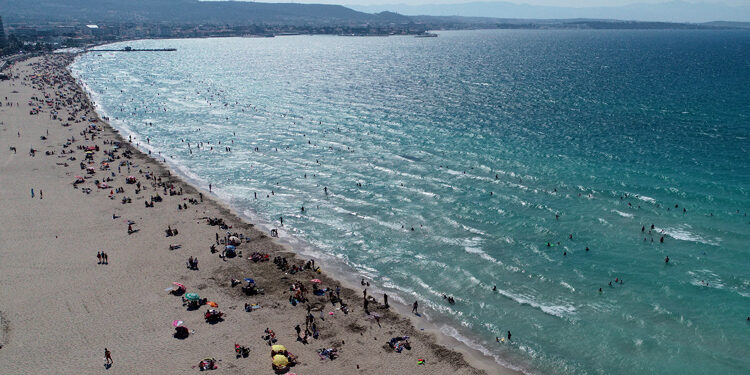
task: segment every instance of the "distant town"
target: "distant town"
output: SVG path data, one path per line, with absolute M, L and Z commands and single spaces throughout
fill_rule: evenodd
M 331 26 L 255 25 L 239 26 L 217 25 L 182 25 L 135 23 L 113 24 L 71 24 L 60 22 L 52 22 L 43 24 L 10 24 L 5 26 L 7 36 L 0 34 L 0 46 L 5 54 L 13 53 L 22 50 L 31 51 L 73 47 L 82 47 L 104 43 L 138 39 L 230 37 L 268 37 L 304 34 L 310 35 L 318 34 L 357 36 L 418 35 L 426 33 L 426 25 L 412 24 L 385 26 Z M 3 20 L 0 16 L 0 27 Z

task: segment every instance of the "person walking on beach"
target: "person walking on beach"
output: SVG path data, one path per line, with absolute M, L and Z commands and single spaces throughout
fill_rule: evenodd
M 34 190 L 35 189 L 31 188 L 31 198 L 34 198 L 35 197 Z
M 103 263 L 106 264 L 108 264 L 108 255 L 104 252 L 102 252 Z
M 98 263 L 96 264 L 101 264 L 102 262 L 102 256 L 101 252 L 99 252 L 97 253 Z
M 412 313 L 417 314 L 418 314 L 418 301 L 415 301 L 413 304 Z
M 39 190 L 40 194 L 40 199 L 43 199 L 43 192 L 40 188 L 40 192 Z
M 388 297 L 388 295 L 384 293 L 384 306 L 385 308 L 389 308 Z
M 111 352 L 106 348 L 104 349 L 105 361 L 105 365 L 107 365 L 111 366 L 113 363 L 112 357 L 111 356 Z

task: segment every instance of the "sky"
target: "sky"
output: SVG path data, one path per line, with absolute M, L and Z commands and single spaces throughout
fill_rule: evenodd
M 290 3 L 288 2 L 301 3 L 351 4 L 364 5 L 387 4 L 407 4 L 411 5 L 422 4 L 455 4 L 473 2 L 487 2 L 498 1 L 522 4 L 549 6 L 580 7 L 618 6 L 632 4 L 648 4 L 670 2 L 675 0 L 256 0 L 262 2 Z M 750 5 L 750 0 L 702 0 L 698 1 L 690 0 L 682 0 L 680 1 L 721 4 L 731 6 Z M 205 1 L 218 1 L 216 0 L 202 0 Z

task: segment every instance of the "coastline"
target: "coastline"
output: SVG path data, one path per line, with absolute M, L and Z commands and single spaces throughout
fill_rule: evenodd
M 437 323 L 423 317 L 418 317 L 410 313 L 411 306 L 391 298 L 391 309 L 399 319 L 409 323 L 415 331 L 419 329 L 431 338 L 436 346 L 445 348 L 462 356 L 475 368 L 488 374 L 505 375 L 530 373 L 505 361 L 501 358 L 487 353 L 441 331 L 441 326 Z M 354 291 L 362 289 L 356 282 L 361 277 L 357 276 L 347 278 L 346 275 L 351 275 L 352 269 L 346 269 L 346 265 L 341 263 L 332 264 L 319 257 L 319 252 L 315 251 L 304 255 L 298 247 L 303 241 L 285 232 L 278 232 L 287 235 L 278 237 L 273 240 L 275 244 L 283 248 L 286 254 L 300 260 L 313 259 L 326 271 L 322 272 L 344 288 Z M 238 220 L 256 228 L 261 227 L 268 232 L 274 226 L 244 212 L 238 212 L 227 202 L 215 194 L 211 196 L 209 192 L 199 186 L 199 181 L 188 176 L 181 170 L 170 165 L 165 157 L 161 162 L 155 157 L 148 155 L 140 149 L 131 143 L 131 147 L 136 150 L 144 157 L 152 160 L 166 170 L 170 171 L 172 177 L 184 184 L 204 193 L 204 198 L 222 208 L 226 216 L 233 216 Z M 116 133 L 119 139 L 125 143 L 129 142 L 122 136 L 121 131 L 107 121 L 101 120 L 100 108 L 90 97 L 90 92 L 80 78 L 75 75 L 70 68 L 75 60 L 66 66 L 66 70 L 76 81 L 80 90 L 85 93 L 90 106 L 102 123 Z M 383 291 L 374 285 L 367 290 L 372 290 L 382 295 Z M 85 51 L 75 54 L 76 58 L 82 54 L 96 51 Z M 310 244 L 303 244 L 304 248 L 310 248 Z M 103 43 L 98 46 L 107 45 L 113 43 Z M 337 271 L 330 272 L 331 268 Z M 141 144 L 144 148 L 149 146 Z
M 11 126 L 23 129 L 23 141 L 39 144 L 31 134 L 52 130 L 42 143 L 48 150 L 59 152 L 67 137 L 87 128 L 88 121 L 82 121 L 64 129 L 52 117 L 47 121 L 44 109 L 29 122 L 26 104 L 27 96 L 44 92 L 27 87 L 10 96 L 24 108 L 2 108 L 3 127 L 1 169 L 6 178 L 3 200 L 9 203 L 2 222 L 12 235 L 6 244 L 7 267 L 21 267 L 15 272 L 4 272 L 3 283 L 17 288 L 3 287 L 2 299 L 23 302 L 36 286 L 23 291 L 24 281 L 40 272 L 54 285 L 64 285 L 74 275 L 76 290 L 98 286 L 129 287 L 134 295 L 123 289 L 114 294 L 108 287 L 106 295 L 129 305 L 143 295 L 152 309 L 141 314 L 100 301 L 102 296 L 82 291 L 81 301 L 98 300 L 100 307 L 97 312 L 87 307 L 80 311 L 66 302 L 70 315 L 63 310 L 38 313 L 38 318 L 72 323 L 61 333 L 47 335 L 46 326 L 25 335 L 31 321 L 23 320 L 23 313 L 30 305 L 21 303 L 2 312 L 2 325 L 9 327 L 2 337 L 0 359 L 20 372 L 47 369 L 49 358 L 37 358 L 23 346 L 42 339 L 41 346 L 63 347 L 61 358 L 97 358 L 100 347 L 73 348 L 106 341 L 119 360 L 113 368 L 135 374 L 144 363 L 162 373 L 183 373 L 206 355 L 222 359 L 221 369 L 233 372 L 259 371 L 271 373 L 267 347 L 258 337 L 266 326 L 276 322 L 274 329 L 290 350 L 300 357 L 300 364 L 291 372 L 312 373 L 347 373 L 355 371 L 355 362 L 360 373 L 387 373 L 391 370 L 413 373 L 448 374 L 515 373 L 489 364 L 471 367 L 464 357 L 468 355 L 471 362 L 483 362 L 478 353 L 455 351 L 440 345 L 439 333 L 417 330 L 408 317 L 371 303 L 382 317 L 377 326 L 363 314 L 356 287 L 331 278 L 326 272 L 295 277 L 279 272 L 271 262 L 253 263 L 239 257 L 226 261 L 208 253 L 215 229 L 206 225 L 202 217 L 219 217 L 252 240 L 241 245 L 244 256 L 255 251 L 286 257 L 295 264 L 303 261 L 289 247 L 267 236 L 227 204 L 187 182 L 167 164 L 150 157 L 126 142 L 117 129 L 99 119 L 83 86 L 75 85 L 64 89 L 80 93 L 81 107 L 90 118 L 97 118 L 97 142 L 80 139 L 73 146 L 95 143 L 106 149 L 111 142 L 121 142 L 123 149 L 133 151 L 130 161 L 182 191 L 182 195 L 168 196 L 155 208 L 144 209 L 140 201 L 161 187 L 152 185 L 138 195 L 129 185 L 124 195 L 133 196 L 136 204 L 120 205 L 120 196 L 107 200 L 107 189 L 99 190 L 87 180 L 84 186 L 93 188 L 91 194 L 83 194 L 67 186 L 77 170 L 76 161 L 63 168 L 48 159 L 58 157 L 41 155 L 31 158 L 8 154 L 8 145 L 17 144 Z M 304 307 L 291 307 L 284 302 L 285 286 L 294 280 L 303 281 L 306 276 L 314 276 L 322 280 L 322 286 L 343 285 L 342 294 L 352 310 L 345 315 L 315 298 L 315 310 L 336 312 L 335 318 L 320 322 L 327 337 L 305 346 L 295 342 L 292 328 L 304 315 Z M 228 314 L 227 321 L 211 326 L 201 322 L 197 312 L 184 312 L 176 298 L 160 292 L 169 282 L 164 280 L 180 281 L 213 297 Z M 230 277 L 241 278 L 243 274 L 252 274 L 267 295 L 250 300 L 227 285 Z M 13 72 L 23 75 L 38 61 L 67 59 L 67 63 L 55 66 L 73 83 L 68 67 L 71 55 L 46 55 L 14 64 Z M 134 249 L 140 250 L 101 268 L 92 262 L 92 251 L 103 244 L 115 254 L 124 254 Z M 252 334 L 242 333 L 244 343 L 251 347 L 251 359 L 233 359 L 230 340 L 239 334 L 235 328 L 248 326 Z M 167 224 L 180 227 L 179 241 L 193 253 L 166 250 L 162 230 Z M 47 201 L 33 200 L 37 204 L 55 202 L 55 211 L 46 206 L 35 210 L 28 204 L 28 185 L 40 180 L 47 194 Z M 184 320 L 199 336 L 180 341 L 170 337 L 169 321 L 190 315 Z M 28 258 L 12 259 L 21 248 L 35 245 L 46 250 L 41 263 L 31 269 L 24 266 Z M 389 352 L 382 347 L 389 336 L 410 335 L 413 349 L 399 354 Z M 124 238 L 124 226 L 105 220 L 114 209 L 123 219 L 133 217 L 142 232 Z M 27 245 L 28 234 L 54 232 L 63 237 L 63 244 L 55 243 L 63 256 L 47 254 L 50 238 L 39 237 Z M 107 340 L 90 337 L 98 330 L 110 331 L 125 326 L 128 331 L 124 346 L 112 337 Z M 314 349 L 323 345 L 340 348 L 339 360 L 319 362 Z M 201 256 L 201 269 L 196 273 L 181 268 L 188 255 Z M 183 203 L 187 196 L 195 199 L 200 192 L 204 202 L 183 211 L 175 210 L 174 203 Z M 271 306 L 252 313 L 241 311 L 241 303 L 257 301 L 263 306 Z M 94 330 L 76 325 L 76 319 L 91 318 Z M 50 275 L 49 270 L 73 268 L 73 274 Z M 77 227 L 66 221 L 70 211 L 76 214 Z M 118 173 L 111 185 L 118 188 L 124 176 Z M 47 295 L 38 302 L 49 305 L 56 299 Z M 143 279 L 132 285 L 133 274 L 139 272 Z M 97 271 L 114 269 L 115 277 Z M 174 355 L 169 346 L 179 347 L 180 355 Z M 426 365 L 415 365 L 418 358 L 426 358 Z M 100 366 L 87 360 L 83 368 Z M 114 326 L 105 321 L 112 318 L 119 322 Z M 375 335 L 375 340 L 364 340 L 365 335 Z M 20 83 L 24 81 L 13 80 L 1 85 Z M 83 158 L 81 150 L 75 150 L 75 156 Z M 185 218 L 188 211 L 195 215 Z

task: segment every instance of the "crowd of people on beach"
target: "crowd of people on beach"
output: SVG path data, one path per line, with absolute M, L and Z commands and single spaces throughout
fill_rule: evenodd
M 49 72 L 64 71 L 63 66 L 69 60 L 43 59 L 31 65 L 39 73 L 26 78 L 32 86 L 43 92 L 53 91 L 30 101 L 30 115 L 36 116 L 49 111 L 51 120 L 60 122 L 63 127 L 80 126 L 82 130 L 66 140 L 61 149 L 47 152 L 48 157 L 66 159 L 60 166 L 67 168 L 74 160 L 83 172 L 73 180 L 72 187 L 88 194 L 106 188 L 105 197 L 126 204 L 141 198 L 146 209 L 158 209 L 167 198 L 178 200 L 177 211 L 188 211 L 191 205 L 198 205 L 204 202 L 203 192 L 187 197 L 181 184 L 169 175 L 157 175 L 129 143 L 106 133 L 106 125 L 100 122 L 83 92 L 67 74 L 45 74 Z M 299 324 L 289 327 L 297 332 L 298 341 L 304 344 L 320 339 L 323 328 L 320 324 L 329 318 L 336 320 L 335 312 L 324 313 L 317 303 L 327 303 L 347 317 L 352 309 L 345 303 L 341 286 L 324 287 L 320 284 L 329 283 L 314 259 L 305 260 L 255 251 L 247 259 L 251 263 L 261 264 L 272 259 L 281 277 L 299 277 L 290 285 L 290 306 L 304 305 L 306 309 L 304 331 Z M 216 226 L 227 231 L 222 237 L 217 233 L 209 250 L 226 261 L 229 250 L 241 256 L 240 247 L 250 239 L 242 232 L 234 231 L 224 217 L 207 217 L 205 222 L 210 226 Z M 186 288 L 182 284 L 169 292 L 181 297 L 185 306 L 196 308 L 214 303 L 204 298 L 186 298 Z M 280 370 L 293 366 L 297 361 L 296 356 L 286 351 L 274 353 L 274 370 Z M 343 342 L 334 346 L 327 346 L 315 351 L 320 359 L 334 360 L 341 355 Z M 242 288 L 248 296 L 264 295 L 263 289 L 252 281 Z M 127 235 L 137 235 L 140 230 L 137 221 L 126 218 Z M 178 237 L 180 233 L 173 223 L 166 223 L 165 237 Z M 189 270 L 199 271 L 197 257 L 191 254 L 185 263 Z M 207 322 L 225 314 L 212 307 L 205 312 Z M 217 362 L 213 357 L 202 360 L 199 367 L 206 369 L 216 368 Z M 269 328 L 263 338 L 272 347 L 277 341 L 276 334 Z M 108 265 L 108 251 L 98 250 L 97 264 Z M 188 338 L 190 331 L 181 325 L 174 327 L 181 339 Z M 44 199 L 43 189 L 33 188 L 29 190 L 32 198 Z M 245 312 L 260 310 L 261 304 L 245 302 Z M 284 355 L 289 364 L 283 366 L 276 366 L 276 355 Z M 113 363 L 109 349 L 105 349 L 105 366 L 110 367 Z M 235 349 L 246 358 L 249 350 L 246 346 L 236 345 Z M 378 303 L 365 297 L 365 313 L 370 314 L 370 306 Z M 171 243 L 168 250 L 175 251 L 182 249 L 181 244 Z M 230 286 L 236 286 L 240 280 L 232 278 Z M 31 147 L 30 156 L 36 156 L 36 148 Z M 121 217 L 115 213 L 111 220 L 116 221 Z M 216 246 L 224 246 L 224 251 L 217 251 Z M 381 326 L 380 315 L 377 315 L 377 324 Z M 45 134 L 40 141 L 49 141 Z M 225 151 L 230 152 L 232 147 L 226 146 Z M 388 295 L 384 295 L 386 309 Z M 335 329 L 326 322 L 327 329 Z M 319 311 L 316 317 L 312 311 Z M 311 277 L 313 281 L 303 281 Z M 152 189 L 150 196 L 145 194 Z

